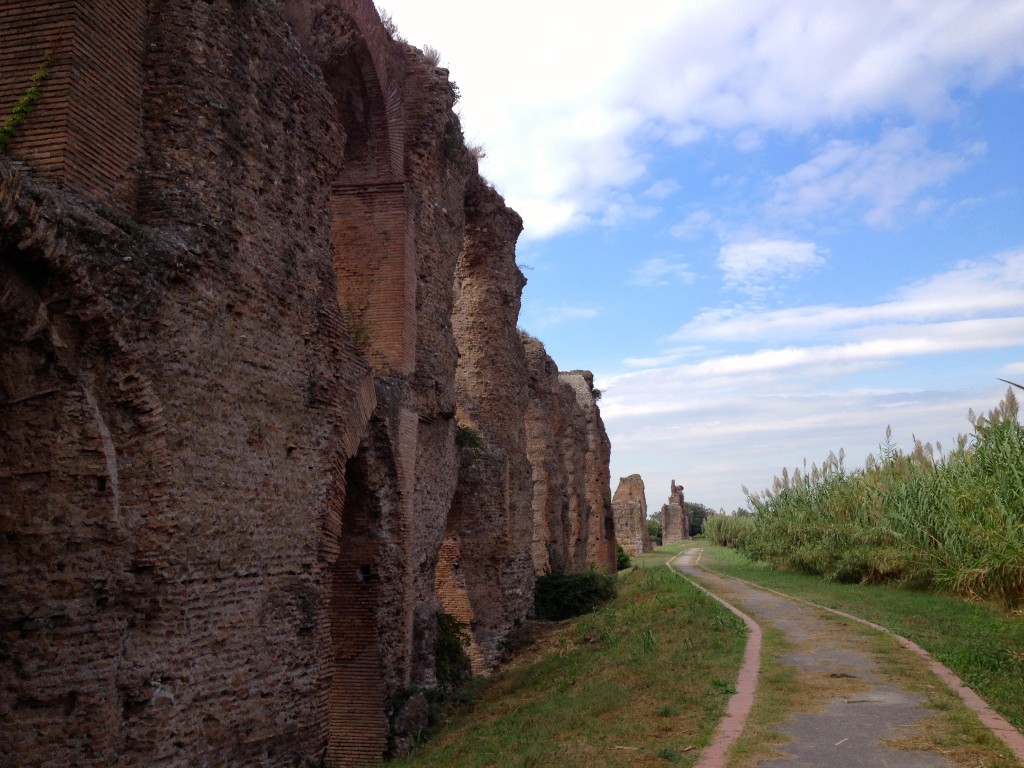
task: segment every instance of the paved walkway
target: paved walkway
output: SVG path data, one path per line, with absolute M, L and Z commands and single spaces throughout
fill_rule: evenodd
M 699 578 L 712 594 L 751 625 L 772 626 L 782 631 L 793 650 L 779 660 L 794 667 L 801 682 L 818 705 L 794 715 L 776 729 L 793 739 L 776 750 L 785 756 L 760 761 L 759 768 L 865 768 L 877 766 L 899 766 L 903 768 L 951 768 L 954 764 L 936 752 L 896 749 L 885 746 L 880 742 L 908 737 L 922 720 L 935 715 L 924 707 L 923 697 L 904 689 L 884 674 L 871 652 L 869 639 L 838 622 L 825 610 L 698 567 L 699 549 L 688 549 L 669 565 L 685 575 Z M 725 765 L 725 754 L 742 728 L 751 704 L 758 671 L 748 646 L 747 658 L 741 671 L 736 694 L 714 740 L 695 768 L 719 768 Z M 759 631 L 754 639 L 759 647 Z

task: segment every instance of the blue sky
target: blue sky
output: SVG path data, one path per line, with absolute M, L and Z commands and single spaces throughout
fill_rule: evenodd
M 1024 380 L 1024 0 L 815 0 L 636 0 L 610 14 L 593 3 L 573 0 L 489 5 L 461 0 L 388 0 L 382 5 L 411 44 L 436 47 L 463 95 L 458 106 L 468 140 L 486 148 L 482 171 L 526 221 L 517 256 L 527 278 L 520 325 L 541 339 L 561 369 L 590 368 L 604 394 L 600 406 L 612 443 L 612 481 L 638 471 L 653 509 L 665 501 L 672 478 L 686 487 L 687 499 L 730 511 L 745 504 L 742 485 L 759 492 L 780 472 L 844 449 L 852 468 L 877 449 L 889 424 L 898 447 L 911 448 L 913 436 L 951 448 L 958 433 L 970 433 L 967 411 L 993 408 L 1007 387 L 997 379 Z

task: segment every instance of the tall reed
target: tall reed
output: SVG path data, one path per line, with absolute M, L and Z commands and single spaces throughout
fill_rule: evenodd
M 1024 431 L 1018 419 L 1018 404 L 1012 391 L 987 415 L 968 414 L 974 430 L 970 437 L 961 437 L 949 455 L 915 438 L 913 450 L 907 454 L 894 447 L 890 429 L 877 455 L 870 456 L 862 469 L 846 471 L 843 453 L 829 456 L 821 467 L 781 473 L 772 488 L 758 494 L 746 493 L 755 521 L 743 540 L 748 554 L 775 566 L 818 574 L 830 580 L 868 582 L 899 580 L 922 586 L 933 586 L 971 597 L 1002 599 L 1010 607 L 1024 602 Z

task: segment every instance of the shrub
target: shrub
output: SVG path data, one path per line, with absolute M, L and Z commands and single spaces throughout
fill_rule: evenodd
M 614 597 L 616 593 L 616 575 L 602 572 L 592 566 L 586 570 L 573 573 L 553 572 L 537 577 L 535 589 L 535 616 L 540 619 L 553 620 L 562 620 L 589 613 L 602 603 Z
M 783 473 L 771 489 L 747 497 L 755 512 L 754 526 L 741 537 L 748 555 L 776 567 L 794 569 L 842 582 L 900 581 L 920 587 L 933 586 L 972 598 L 997 598 L 1010 608 L 1024 602 L 1024 430 L 1018 418 L 1018 404 L 1011 389 L 1002 402 L 985 416 L 969 414 L 973 435 L 959 438 L 956 449 L 943 456 L 942 447 L 915 440 L 908 454 L 894 446 L 890 429 L 877 455 L 869 456 L 863 469 L 846 472 L 842 454 L 829 456 L 821 468 Z M 716 518 L 705 523 L 705 533 L 713 529 Z
M 631 567 L 632 563 L 629 556 L 620 544 L 616 544 L 616 561 L 618 570 L 623 570 Z
M 748 536 L 753 527 L 753 518 L 748 516 L 716 515 L 704 520 L 702 528 L 703 535 L 713 544 L 720 546 L 725 546 L 739 549 L 743 547 Z
M 483 438 L 479 431 L 472 427 L 460 423 L 457 427 L 455 442 L 458 447 L 476 450 L 482 447 L 483 443 Z
M 653 544 L 657 546 L 661 546 L 663 542 L 663 530 L 661 521 L 655 518 L 649 518 L 647 521 L 648 535 Z
M 470 642 L 467 626 L 448 613 L 436 612 L 437 632 L 434 649 L 435 653 L 435 672 L 439 690 L 448 695 L 472 675 L 470 660 L 466 651 Z

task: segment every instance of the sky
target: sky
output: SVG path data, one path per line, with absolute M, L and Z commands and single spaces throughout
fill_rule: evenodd
M 847 469 L 855 469 L 884 442 L 887 425 L 898 448 L 910 450 L 915 437 L 948 448 L 971 429 L 966 413 L 994 408 L 1008 387 L 998 380 L 1024 381 L 1024 0 L 639 0 L 612 6 L 574 0 L 485 4 L 475 0 L 386 0 L 381 4 L 410 44 L 435 47 L 462 95 L 457 106 L 468 141 L 484 148 L 481 171 L 526 221 L 516 257 L 526 277 L 520 326 L 541 339 L 561 370 L 590 369 L 603 395 L 599 405 L 612 443 L 611 480 L 639 472 L 652 510 L 666 501 L 672 479 L 685 486 L 687 500 L 730 511 L 747 505 L 745 492 L 767 489 L 783 468 L 808 467 L 844 449 Z

